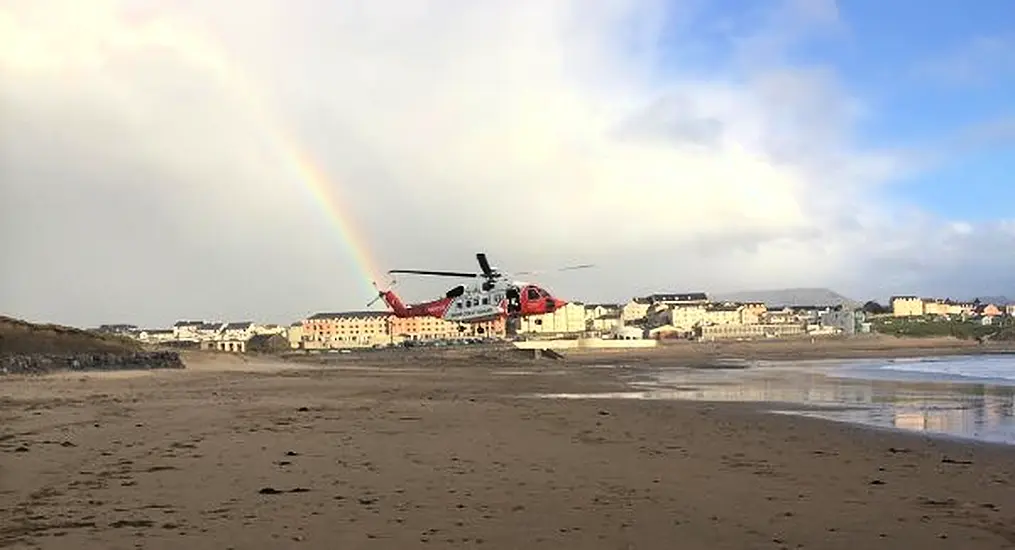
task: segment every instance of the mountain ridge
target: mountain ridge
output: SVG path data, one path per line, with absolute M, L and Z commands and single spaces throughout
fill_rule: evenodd
M 863 303 L 845 296 L 827 288 L 817 287 L 801 287 L 797 288 L 749 290 L 711 294 L 711 298 L 716 301 L 743 302 L 760 302 L 768 306 L 831 306 L 842 305 L 852 307 L 860 307 Z

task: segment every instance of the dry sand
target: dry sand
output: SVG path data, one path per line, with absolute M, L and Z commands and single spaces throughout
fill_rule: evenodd
M 759 413 L 750 405 L 685 402 L 563 401 L 515 397 L 531 393 L 622 390 L 609 369 L 583 368 L 571 362 L 439 358 L 420 353 L 349 358 L 343 367 L 318 368 L 191 354 L 187 371 L 148 372 L 136 377 L 67 375 L 4 379 L 0 418 L 0 547 L 100 549 L 131 548 L 494 548 L 947 548 L 1015 548 L 1015 481 L 1011 467 L 1014 448 L 935 440 L 911 434 L 870 430 L 819 420 Z

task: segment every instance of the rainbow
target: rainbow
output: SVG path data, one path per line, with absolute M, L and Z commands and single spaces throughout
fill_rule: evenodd
M 336 186 L 314 160 L 290 135 L 267 108 L 267 104 L 256 92 L 257 88 L 241 68 L 216 41 L 199 34 L 193 29 L 184 29 L 170 24 L 164 19 L 158 19 L 150 23 L 133 24 L 127 40 L 132 45 L 155 45 L 171 49 L 210 73 L 249 109 L 272 142 L 281 159 L 310 200 L 315 203 L 340 235 L 364 285 L 372 295 L 376 292 L 372 285 L 381 271 L 370 253 L 366 239 L 351 223 L 351 217 L 344 214 L 335 193 Z

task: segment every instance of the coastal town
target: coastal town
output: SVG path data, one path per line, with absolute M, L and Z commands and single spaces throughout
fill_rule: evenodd
M 435 346 L 478 341 L 575 339 L 720 341 L 802 337 L 847 336 L 872 332 L 880 319 L 882 325 L 892 326 L 892 318 L 904 322 L 916 319 L 942 319 L 993 327 L 1015 318 L 1015 304 L 894 295 L 887 307 L 877 303 L 793 304 L 784 305 L 759 302 L 715 301 L 703 292 L 687 293 L 660 293 L 634 298 L 623 304 L 570 302 L 554 312 L 507 321 L 503 319 L 481 323 L 459 324 L 432 317 L 400 318 L 387 311 L 359 311 L 319 312 L 290 324 L 259 324 L 251 321 L 227 322 L 200 320 L 179 320 L 170 328 L 142 328 L 132 325 L 102 325 L 98 331 L 126 335 L 146 343 L 229 352 L 275 352 L 293 350 L 319 351 L 408 346 Z

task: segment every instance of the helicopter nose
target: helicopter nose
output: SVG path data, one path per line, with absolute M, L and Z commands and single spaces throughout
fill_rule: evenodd
M 560 309 L 567 305 L 568 302 L 566 300 L 558 299 L 554 298 L 554 309 Z

